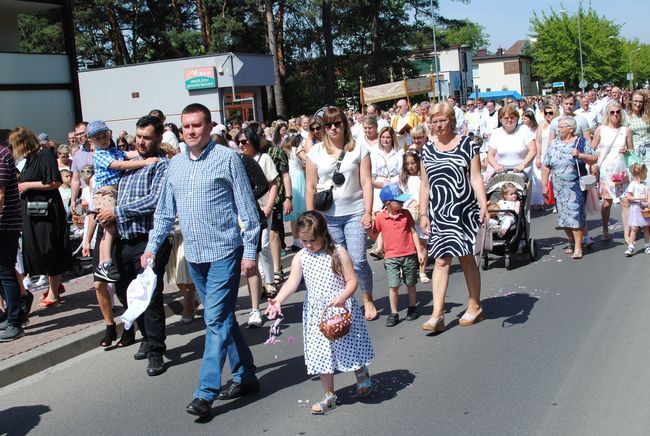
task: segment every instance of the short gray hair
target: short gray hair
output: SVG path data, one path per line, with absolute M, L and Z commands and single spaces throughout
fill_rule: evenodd
M 558 127 L 561 123 L 566 125 L 570 127 L 571 128 L 573 133 L 575 133 L 577 128 L 577 123 L 573 117 L 569 116 L 563 116 L 558 119 L 557 125 Z

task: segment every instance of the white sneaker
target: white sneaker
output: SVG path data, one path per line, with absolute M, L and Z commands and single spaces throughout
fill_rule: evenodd
M 31 278 L 27 277 L 24 277 L 22 282 L 25 289 L 29 289 L 31 288 L 33 284 Z
M 262 319 L 260 310 L 252 310 L 249 315 L 248 326 L 258 328 L 262 326 Z
M 42 275 L 36 283 L 36 286 L 39 287 L 45 286 L 49 284 L 48 277 L 44 275 Z
M 645 250 L 644 251 L 646 255 L 650 255 L 650 245 L 646 245 L 648 246 L 645 246 Z
M 624 255 L 627 257 L 631 257 L 634 253 L 634 249 L 635 249 L 634 245 L 629 245 L 624 253 Z

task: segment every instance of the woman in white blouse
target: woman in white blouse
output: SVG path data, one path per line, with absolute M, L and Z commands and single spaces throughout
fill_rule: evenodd
M 366 233 L 364 228 L 370 225 L 372 219 L 373 199 L 370 155 L 364 144 L 355 144 L 346 115 L 339 107 L 329 107 L 323 115 L 322 120 L 325 131 L 322 142 L 315 144 L 307 154 L 306 169 L 306 207 L 308 211 L 314 210 L 314 197 L 317 192 L 332 189 L 333 199 L 331 206 L 326 210 L 321 210 L 328 222 L 328 229 L 336 244 L 345 246 L 352 260 L 363 298 L 366 320 L 376 319 L 377 314 L 372 295 L 373 277 L 366 255 Z M 345 153 L 337 170 L 337 162 L 343 151 Z M 334 173 L 340 173 L 339 177 L 333 178 Z
M 532 162 L 536 155 L 536 151 L 535 140 L 531 136 L 529 127 L 518 125 L 519 117 L 517 109 L 512 106 L 505 106 L 501 111 L 499 115 L 502 126 L 494 130 L 490 138 L 489 148 L 487 158 L 489 163 L 494 169 L 496 173 L 502 173 L 508 168 L 512 168 L 514 172 L 525 172 L 530 173 L 530 167 Z
M 373 212 L 382 210 L 382 203 L 379 198 L 379 194 L 382 188 L 390 184 L 395 184 L 400 182 L 400 176 L 402 168 L 404 151 L 400 148 L 395 131 L 390 127 L 384 127 L 379 134 L 379 146 L 375 151 L 370 154 L 371 164 L 372 183 L 374 190 Z

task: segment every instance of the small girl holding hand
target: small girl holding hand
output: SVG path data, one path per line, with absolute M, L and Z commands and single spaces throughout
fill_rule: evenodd
M 303 305 L 303 323 L 304 355 L 308 375 L 319 374 L 324 393 L 323 400 L 311 407 L 311 414 L 323 414 L 336 407 L 337 398 L 334 392 L 334 371 L 354 371 L 357 379 L 357 396 L 361 398 L 371 394 L 371 381 L 367 367 L 374 354 L 370 340 L 361 311 L 353 295 L 358 285 L 351 259 L 344 248 L 335 244 L 327 229 L 327 222 L 322 214 L 310 210 L 299 217 L 297 225 L 297 230 L 304 248 L 297 253 L 292 262 L 290 276 L 275 299 L 269 299 L 266 314 L 270 320 L 281 314 L 281 305 L 298 287 L 303 277 L 307 288 Z M 349 333 L 345 337 L 332 341 L 328 340 L 320 330 L 321 313 L 331 304 L 338 308 L 346 308 L 352 314 L 353 320 Z
M 405 194 L 410 194 L 410 199 L 404 203 L 404 207 L 409 210 L 415 222 L 415 228 L 420 242 L 420 246 L 426 249 L 428 243 L 428 239 L 424 234 L 420 228 L 419 221 L 419 201 L 421 182 L 420 174 L 421 170 L 421 160 L 419 154 L 416 150 L 409 150 L 404 153 L 404 158 L 400 180 L 400 186 Z M 423 261 L 419 266 L 419 278 L 421 283 L 429 283 L 430 280 L 426 273 L 427 259 L 426 255 Z
M 634 255 L 636 237 L 639 229 L 643 229 L 645 244 L 645 254 L 650 254 L 650 218 L 644 218 L 640 209 L 648 208 L 649 196 L 649 191 L 646 185 L 645 180 L 647 176 L 647 169 L 645 165 L 637 163 L 630 166 L 630 171 L 633 180 L 628 186 L 626 192 L 626 197 L 629 202 L 628 223 L 630 230 L 629 240 L 627 241 L 628 246 L 624 254 L 628 257 Z

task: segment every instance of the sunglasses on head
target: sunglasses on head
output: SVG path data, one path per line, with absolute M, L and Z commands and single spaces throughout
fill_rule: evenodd
M 338 121 L 327 123 L 325 123 L 325 128 L 327 129 L 331 129 L 333 126 L 339 129 L 342 127 L 343 123 L 343 121 L 339 120 Z

